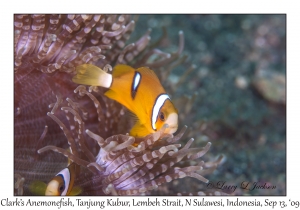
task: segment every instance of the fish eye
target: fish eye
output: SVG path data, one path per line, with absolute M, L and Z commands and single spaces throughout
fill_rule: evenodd
M 64 191 L 65 187 L 66 186 L 62 185 L 59 187 L 59 191 L 62 192 Z
M 163 121 L 165 120 L 165 116 L 163 112 L 160 112 L 159 115 L 160 120 Z

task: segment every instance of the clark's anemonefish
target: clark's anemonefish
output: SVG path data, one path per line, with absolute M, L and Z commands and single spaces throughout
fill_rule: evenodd
M 32 193 L 36 195 L 46 195 L 57 196 L 74 195 L 78 195 L 82 192 L 80 187 L 73 187 L 76 173 L 78 173 L 78 170 L 77 170 L 79 166 L 74 163 L 71 163 L 70 165 L 62 170 L 52 178 L 50 182 L 47 184 L 41 181 L 35 181 L 31 184 L 29 188 Z
M 74 83 L 96 86 L 100 86 L 110 89 L 104 93 L 108 97 L 122 104 L 138 118 L 130 133 L 131 136 L 142 137 L 161 129 L 164 124 L 168 124 L 169 127 L 165 130 L 165 133 L 173 134 L 178 129 L 178 112 L 171 101 L 170 98 L 164 89 L 155 73 L 147 67 L 143 67 L 135 69 L 127 65 L 118 65 L 114 67 L 112 74 L 107 73 L 98 67 L 90 64 L 84 64 L 76 67 L 77 73 L 72 79 Z

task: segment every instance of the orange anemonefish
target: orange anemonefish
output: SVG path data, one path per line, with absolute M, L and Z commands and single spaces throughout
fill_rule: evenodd
M 118 65 L 114 67 L 112 74 L 107 73 L 98 67 L 90 64 L 84 64 L 76 67 L 77 73 L 72 79 L 75 83 L 108 88 L 109 90 L 105 92 L 106 96 L 122 104 L 138 118 L 130 133 L 131 136 L 142 137 L 161 129 L 164 124 L 168 124 L 169 128 L 166 128 L 165 133 L 173 134 L 178 129 L 178 112 L 171 101 L 170 98 L 164 89 L 155 73 L 147 67 L 143 67 L 135 69 L 127 65 Z
M 45 195 L 58 196 L 73 195 L 77 195 L 81 193 L 81 189 L 78 187 L 74 187 L 73 189 L 73 183 L 74 185 L 76 171 L 79 166 L 74 163 L 71 163 L 70 165 L 62 170 L 57 174 L 52 179 L 47 185 L 43 182 L 39 181 L 35 181 L 31 184 L 29 188 L 32 193 L 36 195 Z

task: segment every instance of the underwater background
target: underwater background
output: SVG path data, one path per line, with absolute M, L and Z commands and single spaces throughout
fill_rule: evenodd
M 148 15 L 140 15 L 134 32 L 131 37 L 134 40 L 141 36 L 148 28 L 152 28 L 151 35 L 151 42 L 162 36 L 164 29 L 167 33 L 163 50 L 169 52 L 176 51 L 178 40 L 178 31 L 183 30 L 185 39 L 184 52 L 188 57 L 186 63 L 195 64 L 196 68 L 191 72 L 176 90 L 171 98 L 177 98 L 181 96 L 194 97 L 192 107 L 189 115 L 184 115 L 183 110 L 179 110 L 179 117 L 182 112 L 179 128 L 187 124 L 189 133 L 184 136 L 187 140 L 191 137 L 195 138 L 194 146 L 203 146 L 209 141 L 213 144 L 204 158 L 212 159 L 221 154 L 227 158 L 212 174 L 204 176 L 210 180 L 211 185 L 204 184 L 191 178 L 176 180 L 172 186 L 175 192 L 191 192 L 209 188 L 220 189 L 232 195 L 286 195 L 286 15 L 278 14 L 270 15 L 247 14 L 239 15 L 200 15 L 196 14 L 178 15 Z M 168 78 L 177 82 L 189 66 L 179 65 Z M 161 185 L 160 190 L 152 194 L 156 194 L 163 191 L 168 192 L 169 188 Z M 223 188 L 237 186 L 235 190 Z M 272 185 L 271 189 L 265 188 Z

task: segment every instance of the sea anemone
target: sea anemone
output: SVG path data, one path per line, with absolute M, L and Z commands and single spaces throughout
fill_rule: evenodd
M 126 44 L 135 26 L 135 16 L 125 15 L 14 15 L 14 55 L 15 60 L 14 67 L 14 109 L 15 113 L 14 124 L 14 156 L 15 194 L 31 195 L 28 187 L 32 181 L 39 180 L 47 182 L 59 171 L 67 165 L 67 157 L 81 166 L 81 171 L 74 184 L 82 187 L 84 195 L 103 195 L 107 194 L 122 195 L 148 194 L 153 189 L 160 185 L 173 180 L 190 176 L 206 183 L 209 181 L 201 175 L 212 172 L 220 162 L 222 158 L 207 163 L 200 161 L 191 166 L 191 160 L 196 160 L 204 155 L 212 144 L 208 143 L 202 148 L 190 148 L 194 139 L 190 139 L 183 147 L 178 142 L 184 134 L 185 127 L 176 135 L 164 135 L 162 130 L 139 139 L 126 135 L 132 125 L 126 121 L 126 110 L 119 104 L 105 97 L 103 89 L 94 87 L 78 86 L 71 81 L 76 66 L 86 63 L 93 64 L 108 71 L 115 65 L 119 63 L 124 63 L 134 67 L 147 66 L 154 69 L 171 94 L 175 91 L 177 86 L 184 82 L 184 75 L 178 83 L 170 83 L 167 79 L 172 69 L 184 62 L 187 57 L 183 55 L 184 41 L 183 32 L 179 31 L 179 43 L 178 50 L 173 53 L 166 53 L 158 49 L 160 41 L 150 45 L 150 29 L 136 42 Z M 192 64 L 187 73 L 195 68 Z M 191 109 L 186 108 L 185 113 Z M 191 105 L 192 99 L 187 104 Z M 137 148 L 132 144 L 137 143 Z M 179 109 L 184 106 L 178 105 Z

